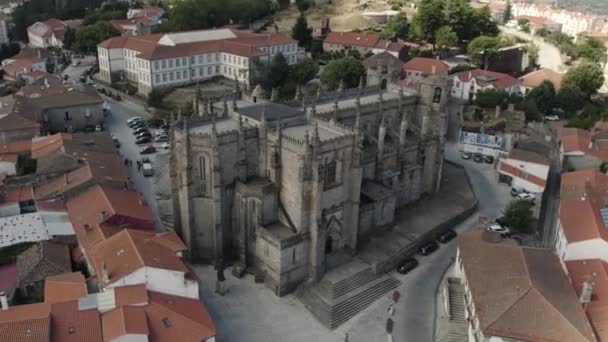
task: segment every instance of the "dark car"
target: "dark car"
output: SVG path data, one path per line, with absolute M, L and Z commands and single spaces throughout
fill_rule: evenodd
M 457 235 L 452 229 L 448 230 L 438 236 L 437 240 L 442 243 L 446 243 L 450 241 L 456 237 Z
M 401 262 L 397 267 L 397 272 L 398 272 L 402 274 L 406 274 L 410 272 L 412 270 L 417 267 L 418 263 L 417 259 L 412 258 L 408 258 Z
M 489 164 L 493 164 L 494 162 L 494 157 L 492 156 L 484 156 L 484 161 Z
M 114 94 L 110 96 L 116 101 L 121 101 L 122 99 L 120 95 L 118 94 Z
M 168 142 L 170 139 L 168 135 L 160 135 L 154 138 L 155 142 Z
M 136 135 L 136 139 L 139 139 L 143 137 L 149 137 L 151 138 L 152 136 L 150 132 L 146 131 L 145 131 L 143 132 L 142 132 Z
M 424 256 L 425 256 L 429 255 L 435 251 L 439 248 L 438 244 L 432 241 L 425 244 L 419 248 L 419 253 Z
M 145 122 L 142 120 L 134 120 L 132 121 L 127 123 L 127 126 L 131 128 L 139 127 L 143 127 L 145 126 Z
M 138 145 L 143 144 L 151 143 L 152 141 L 151 137 L 144 137 L 137 139 L 135 143 Z
M 132 133 L 135 135 L 139 134 L 143 132 L 149 132 L 147 128 L 142 126 L 135 126 L 133 129 Z
M 473 159 L 475 162 L 482 163 L 483 161 L 483 156 L 479 154 L 475 154 L 473 157 Z
M 144 148 L 140 151 L 140 154 L 150 154 L 156 152 L 156 150 L 154 146 L 148 146 Z
M 99 91 L 100 93 L 105 95 L 107 93 L 105 88 L 100 88 Z

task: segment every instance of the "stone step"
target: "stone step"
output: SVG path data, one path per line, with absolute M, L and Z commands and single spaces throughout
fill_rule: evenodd
M 353 275 L 334 284 L 326 280 L 322 280 L 319 284 L 321 290 L 327 293 L 327 297 L 334 299 L 340 297 L 353 290 L 369 282 L 374 280 L 379 277 L 369 268 L 367 268 Z
M 296 292 L 296 296 L 313 314 L 322 324 L 331 329 L 334 329 L 354 316 L 390 290 L 395 288 L 399 285 L 399 281 L 387 275 L 377 278 L 350 291 L 344 295 L 334 299 L 320 297 L 323 293 L 319 291 L 318 284 L 301 286 Z

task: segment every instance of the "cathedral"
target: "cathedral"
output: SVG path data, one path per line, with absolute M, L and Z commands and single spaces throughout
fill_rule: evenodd
M 249 271 L 279 296 L 289 293 L 302 283 L 319 281 L 328 270 L 357 253 L 358 242 L 367 235 L 392 226 L 397 208 L 418 200 L 423 194 L 437 192 L 442 174 L 447 119 L 446 108 L 450 86 L 448 78 L 429 76 L 421 81 L 415 90 L 394 89 L 369 91 L 367 87 L 340 92 L 333 98 L 305 98 L 300 107 L 269 102 L 237 107 L 236 99 L 230 106 L 224 101 L 223 108 L 197 103 L 192 117 L 180 117 L 173 123 L 170 168 L 175 228 L 189 248 L 190 259 L 219 265 L 232 264 L 235 276 Z

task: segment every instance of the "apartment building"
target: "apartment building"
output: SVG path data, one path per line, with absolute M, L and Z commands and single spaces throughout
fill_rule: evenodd
M 277 53 L 282 53 L 289 64 L 294 64 L 305 57 L 304 49 L 298 47 L 297 42 L 285 34 L 258 34 L 224 28 L 220 29 L 111 38 L 98 45 L 99 66 L 101 79 L 109 83 L 123 78 L 137 85 L 139 94 L 147 95 L 152 89 L 180 86 L 221 76 L 249 84 L 254 60 L 258 59 L 262 62 L 269 62 Z
M 587 31 L 594 31 L 599 30 L 603 27 L 605 20 L 598 16 L 577 12 L 573 12 L 562 9 L 555 9 L 547 6 L 532 4 L 524 2 L 517 2 L 512 4 L 512 12 L 514 17 L 527 16 L 538 17 L 548 19 L 558 24 L 561 24 L 561 32 L 576 38 L 579 33 Z

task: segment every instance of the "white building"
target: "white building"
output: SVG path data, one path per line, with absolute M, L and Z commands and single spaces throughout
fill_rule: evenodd
M 65 32 L 69 29 L 73 30 L 79 27 L 82 21 L 80 20 L 68 20 L 64 21 L 54 18 L 50 18 L 43 22 L 39 21 L 31 25 L 27 29 L 29 42 L 30 46 L 42 48 L 55 47 L 63 47 L 63 40 Z
M 497 169 L 499 174 L 499 179 L 514 188 L 526 190 L 531 193 L 542 193 L 544 191 L 549 173 L 550 164 L 549 159 L 538 153 L 515 148 L 510 151 L 507 158 L 500 158 Z
M 124 229 L 119 232 L 93 246 L 89 252 L 90 265 L 89 269 L 97 275 L 97 279 L 101 288 L 114 288 L 128 285 L 145 284 L 148 290 L 184 297 L 198 299 L 198 282 L 192 271 L 181 258 L 183 252 L 186 248 L 175 232 L 156 233 L 130 229 Z
M 509 152 L 511 144 L 510 140 L 511 136 L 508 134 L 503 134 L 499 133 L 495 134 L 488 134 L 463 131 L 461 129 L 459 136 L 459 150 L 468 153 L 475 153 L 496 158 L 507 156 Z
M 277 54 L 282 53 L 290 65 L 304 59 L 305 51 L 297 46 L 297 42 L 285 34 L 257 34 L 229 29 L 217 29 L 174 33 L 111 38 L 98 45 L 100 76 L 103 80 L 109 83 L 123 78 L 137 85 L 140 94 L 147 95 L 153 88 L 171 87 L 189 84 L 219 76 L 238 80 L 249 84 L 254 61 L 257 57 L 262 62 L 267 62 Z
M 452 75 L 453 77 L 451 96 L 462 100 L 473 101 L 475 98 L 476 94 L 479 90 L 494 89 L 505 91 L 509 94 L 514 94 L 518 93 L 520 89 L 518 80 L 512 76 L 502 73 L 479 69 L 472 69 L 474 70 L 463 71 Z
M 73 227 L 66 212 L 62 212 L 41 211 L 38 212 L 0 218 L 0 248 L 26 242 L 36 242 L 50 240 L 56 237 L 69 236 L 75 235 Z
M 576 39 L 577 35 L 582 32 L 599 30 L 602 28 L 605 21 L 601 17 L 590 14 L 586 14 L 578 12 L 573 12 L 562 9 L 556 9 L 546 6 L 533 4 L 522 2 L 514 2 L 512 5 L 512 9 L 513 17 L 524 16 L 531 16 L 549 19 L 557 23 L 561 24 L 561 32 L 573 37 Z
M 558 259 L 551 250 L 519 246 L 515 241 L 510 239 L 502 241 L 495 233 L 487 231 L 485 226 L 465 232 L 459 238 L 455 270 L 464 287 L 465 313 L 469 341 L 497 342 L 520 341 L 596 341 L 593 330 L 588 320 L 575 292 Z
M 560 204 L 555 247 L 556 254 L 564 261 L 592 259 L 600 259 L 608 263 L 608 206 L 604 203 L 608 197 L 605 190 L 608 185 L 608 176 L 595 169 L 563 173 L 562 177 L 560 197 Z

